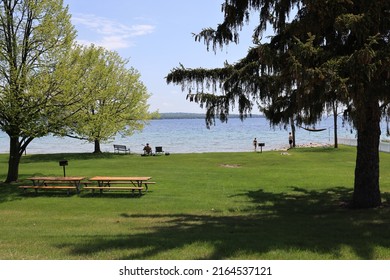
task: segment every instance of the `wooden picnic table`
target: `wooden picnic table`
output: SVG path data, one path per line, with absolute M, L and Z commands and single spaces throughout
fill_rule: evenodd
M 138 190 L 141 195 L 141 190 L 143 190 L 143 186 L 145 186 L 145 191 L 149 190 L 148 189 L 148 184 L 154 184 L 154 182 L 150 182 L 151 177 L 121 177 L 101 176 L 96 176 L 89 179 L 89 181 L 96 181 L 98 186 L 87 186 L 83 189 L 91 189 L 92 191 L 96 190 L 100 190 L 101 194 L 105 190 L 130 190 L 134 192 L 134 190 Z M 113 187 L 112 184 L 119 184 L 126 185 L 128 186 Z
M 33 186 L 21 186 L 19 187 L 25 190 L 26 189 L 35 189 L 36 192 L 39 189 L 63 189 L 68 191 L 71 189 L 75 189 L 79 194 L 81 182 L 85 177 L 64 177 L 42 176 L 37 176 L 35 177 L 30 177 L 26 179 L 33 181 L 32 182 Z M 66 186 L 62 184 L 68 183 L 72 185 L 70 186 Z
M 80 184 L 81 180 L 85 179 L 85 177 L 63 177 L 45 176 L 38 176 L 34 177 L 30 177 L 28 178 L 27 179 L 32 181 L 34 185 L 41 185 L 48 181 L 51 182 L 70 182 Z

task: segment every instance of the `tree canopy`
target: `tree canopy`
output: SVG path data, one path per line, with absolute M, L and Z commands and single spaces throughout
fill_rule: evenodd
M 145 86 L 140 80 L 140 75 L 136 69 L 127 66 L 128 61 L 121 58 L 116 52 L 106 50 L 92 45 L 88 47 L 76 47 L 70 52 L 68 57 L 63 61 L 64 67 L 68 69 L 67 78 L 67 90 L 74 94 L 79 96 L 82 100 L 82 105 L 78 104 L 66 108 L 70 116 L 70 110 L 75 112 L 67 121 L 62 130 L 60 135 L 86 140 L 95 144 L 95 153 L 101 152 L 100 147 L 100 142 L 105 142 L 111 139 L 119 132 L 123 135 L 129 136 L 138 130 L 142 130 L 146 122 L 152 117 L 152 113 L 148 113 L 149 106 L 146 102 L 150 96 Z
M 358 143 L 354 190 L 352 206 L 360 208 L 375 207 L 381 204 L 379 185 L 379 154 L 378 150 L 380 133 L 379 123 L 382 115 L 386 114 L 389 102 L 390 60 L 389 38 L 390 34 L 390 2 L 383 0 L 366 1 L 362 0 L 225 0 L 222 6 L 224 21 L 215 29 L 210 28 L 204 29 L 194 37 L 198 41 L 202 41 L 215 51 L 231 43 L 239 43 L 239 33 L 243 25 L 249 21 L 258 20 L 258 24 L 253 33 L 254 44 L 243 59 L 234 64 L 227 64 L 217 69 L 189 69 L 181 66 L 172 70 L 167 77 L 167 82 L 181 85 L 183 90 L 188 89 L 188 98 L 206 107 L 208 124 L 217 116 L 222 120 L 226 120 L 230 107 L 238 104 L 238 110 L 243 118 L 257 105 L 266 110 L 266 115 L 273 123 L 284 122 L 294 116 L 297 123 L 314 123 L 319 120 L 328 107 L 335 102 L 346 107 L 346 114 L 358 130 Z M 272 28 L 275 32 L 268 43 L 262 43 L 262 35 L 268 29 Z

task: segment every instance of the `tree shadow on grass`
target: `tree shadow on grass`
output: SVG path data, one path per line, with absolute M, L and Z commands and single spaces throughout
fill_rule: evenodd
M 130 234 L 107 235 L 94 234 L 85 237 L 84 242 L 58 244 L 58 247 L 68 249 L 71 255 L 77 258 L 94 258 L 104 252 L 116 252 L 115 259 L 155 259 L 167 255 L 173 250 L 175 258 L 190 259 L 236 259 L 246 255 L 252 258 L 267 258 L 284 259 L 299 258 L 342 259 L 346 258 L 361 259 L 390 258 L 390 255 L 378 256 L 375 249 L 379 247 L 390 248 L 390 240 L 388 236 L 390 218 L 390 207 L 362 210 L 351 210 L 339 203 L 350 195 L 350 189 L 341 187 L 320 191 L 310 191 L 297 187 L 291 187 L 292 191 L 288 193 L 272 193 L 261 190 L 245 192 L 239 195 L 249 197 L 252 202 L 251 207 L 233 215 L 149 214 L 135 214 L 123 213 L 118 216 L 118 222 L 127 223 L 131 229 Z M 192 252 L 199 244 L 206 244 L 202 252 Z M 389 203 L 390 197 L 385 193 L 385 205 Z M 345 250 L 351 252 L 346 255 Z
M 322 147 L 299 147 L 294 149 L 294 151 L 296 151 L 300 153 L 334 153 L 338 153 L 341 151 L 338 149 L 336 149 L 332 146 L 326 146 Z
M 21 192 L 20 191 L 16 186 L 12 184 L 0 183 L 0 203 L 11 202 L 9 201 L 19 200 L 23 198 L 20 195 Z
M 106 152 L 108 153 L 69 153 L 47 154 L 34 154 L 22 157 L 22 161 L 23 163 L 46 162 L 50 162 L 64 160 L 64 159 L 69 160 L 79 160 L 102 159 L 108 159 L 126 156 L 134 156 L 134 154 L 128 154 L 120 153 L 122 154 L 114 153 L 110 153 Z
M 140 199 L 146 194 L 142 193 L 141 196 L 138 192 L 132 193 L 128 191 L 104 191 L 102 194 L 98 191 L 94 193 L 90 192 L 81 194 L 80 197 L 85 198 L 93 198 L 100 199 L 104 198 L 117 199 L 124 199 L 122 198 L 131 199 Z
M 135 199 L 142 198 L 145 194 L 144 192 L 140 194 L 137 192 L 132 193 L 131 191 L 123 192 L 116 191 L 110 192 L 104 192 L 102 195 L 98 192 L 93 193 L 91 192 L 81 191 L 81 193 L 78 193 L 73 190 L 68 193 L 66 190 L 39 190 L 37 193 L 33 190 L 27 190 L 23 191 L 17 187 L 23 183 L 13 184 L 0 183 L 0 203 L 2 203 L 30 198 L 39 197 L 67 197 L 78 196 L 81 198 L 94 198 L 98 199 L 105 198 L 110 198 L 115 199 L 124 198 Z M 148 193 L 153 193 L 153 191 L 149 190 Z

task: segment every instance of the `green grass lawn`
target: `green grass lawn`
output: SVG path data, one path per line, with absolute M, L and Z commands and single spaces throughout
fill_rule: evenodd
M 24 155 L 20 168 L 20 184 L 31 183 L 23 179 L 33 175 L 62 176 L 62 169 L 57 162 L 65 157 L 69 162 L 66 171 L 68 176 L 152 176 L 156 184 L 151 186 L 148 193 L 140 197 L 125 193 L 108 193 L 93 196 L 88 192 L 67 196 L 65 191 L 45 192 L 24 194 L 17 189 L 18 184 L 0 186 L 0 259 L 231 259 L 390 259 L 390 171 L 390 154 L 381 154 L 381 188 L 384 206 L 376 209 L 352 210 L 344 206 L 352 194 L 355 160 L 355 148 L 343 147 L 337 150 L 330 148 L 312 148 L 291 150 L 287 156 L 279 152 L 239 153 L 173 154 L 169 156 L 142 157 L 138 155 L 88 154 Z M 0 155 L 0 179 L 4 181 L 7 168 L 7 155 Z

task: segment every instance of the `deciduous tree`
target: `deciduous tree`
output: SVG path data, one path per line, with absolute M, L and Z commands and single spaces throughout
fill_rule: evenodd
M 8 168 L 7 182 L 18 180 L 19 161 L 29 143 L 35 138 L 45 135 L 58 126 L 60 117 L 64 117 L 61 112 L 61 108 L 69 103 L 76 102 L 65 95 L 60 86 L 61 81 L 56 79 L 56 65 L 63 55 L 71 46 L 75 37 L 75 32 L 70 20 L 68 9 L 64 7 L 62 0 L 0 0 L 0 129 L 7 133 L 10 139 L 10 152 Z
M 147 91 L 147 89 L 140 79 L 140 75 L 136 69 L 127 66 L 128 61 L 123 59 L 115 52 L 91 45 L 88 47 L 80 47 L 74 48 L 69 57 L 64 63 L 75 61 L 77 62 L 67 67 L 69 76 L 67 89 L 72 92 L 71 95 L 76 94 L 82 98 L 83 105 L 79 108 L 79 104 L 67 108 L 68 111 L 78 111 L 67 120 L 67 124 L 60 134 L 94 143 L 94 153 L 101 153 L 100 143 L 109 141 L 118 133 L 128 136 L 138 130 L 142 130 L 146 122 L 151 118 L 153 114 L 148 112 L 149 106 L 147 102 L 150 95 Z

